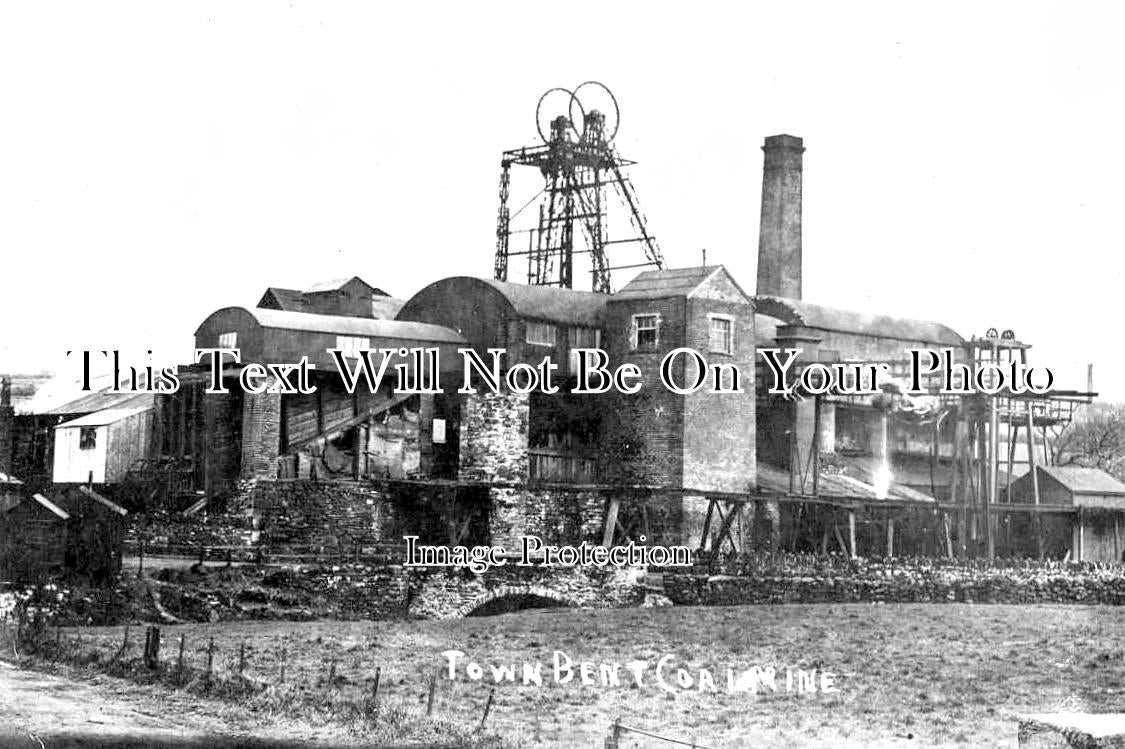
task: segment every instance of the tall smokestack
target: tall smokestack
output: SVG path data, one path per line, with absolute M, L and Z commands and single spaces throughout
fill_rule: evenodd
M 800 299 L 802 294 L 802 180 L 804 147 L 802 138 L 783 134 L 765 138 L 763 148 L 764 158 L 757 282 L 757 294 Z

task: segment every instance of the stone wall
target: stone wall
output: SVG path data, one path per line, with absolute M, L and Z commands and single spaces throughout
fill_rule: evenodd
M 326 547 L 377 546 L 403 543 L 398 509 L 385 490 L 359 482 L 321 482 L 297 480 L 257 481 L 242 504 L 242 511 L 256 519 L 261 545 L 275 553 L 284 552 L 287 547 Z
M 605 568 L 587 567 L 565 568 L 517 567 L 512 559 L 507 566 L 493 568 L 481 575 L 441 570 L 412 570 L 414 591 L 409 608 L 410 615 L 425 618 L 458 618 L 499 597 L 512 596 L 534 596 L 572 607 L 615 607 L 639 604 L 645 595 L 640 583 L 642 571 L 629 568 Z
M 524 535 L 537 535 L 549 544 L 574 544 L 586 540 L 593 542 L 599 540 L 605 517 L 606 499 L 599 490 L 553 486 L 520 488 L 490 488 L 489 493 L 491 504 L 490 526 L 491 543 L 511 549 L 519 545 L 518 537 Z
M 708 572 L 705 563 L 697 563 L 694 573 L 664 573 L 665 594 L 677 605 L 732 605 L 773 603 L 842 603 L 853 602 L 920 603 L 961 602 L 1018 604 L 1037 603 L 1125 604 L 1125 567 L 1113 565 L 1043 563 L 1018 560 L 991 563 L 914 558 L 883 561 L 804 555 L 748 556 L 734 563 L 716 564 L 715 574 Z
M 463 478 L 502 482 L 525 482 L 528 477 L 528 450 L 529 396 L 503 392 L 499 393 L 484 392 L 465 396 L 462 407 L 459 433 L 460 443 L 460 473 Z

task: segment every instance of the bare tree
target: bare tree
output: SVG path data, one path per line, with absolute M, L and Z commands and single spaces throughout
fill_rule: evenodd
M 1083 414 L 1058 433 L 1051 443 L 1052 462 L 1058 466 L 1074 465 L 1100 468 L 1119 478 L 1125 479 L 1125 404 L 1095 404 L 1085 410 Z

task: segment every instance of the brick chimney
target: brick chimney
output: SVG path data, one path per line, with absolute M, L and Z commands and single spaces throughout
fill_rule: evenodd
M 804 146 L 802 138 L 783 134 L 765 138 L 763 147 L 764 157 L 757 281 L 757 294 L 800 299 L 802 294 L 802 179 Z

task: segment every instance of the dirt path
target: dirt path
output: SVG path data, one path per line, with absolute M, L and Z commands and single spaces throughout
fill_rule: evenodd
M 132 738 L 146 737 L 158 742 L 183 744 L 202 740 L 208 733 L 192 726 L 160 716 L 147 714 L 113 697 L 105 689 L 31 671 L 24 671 L 6 663 L 0 663 L 0 746 L 50 747 L 61 745 L 87 745 L 76 741 L 89 738 L 89 745 L 110 744 L 116 742 L 128 743 Z
M 0 747 L 39 749 L 133 747 L 181 749 L 191 747 L 293 747 L 307 744 L 289 736 L 252 736 L 230 728 L 218 720 L 169 705 L 163 711 L 159 703 L 140 702 L 115 690 L 112 684 L 83 683 L 33 671 L 22 670 L 0 661 Z

